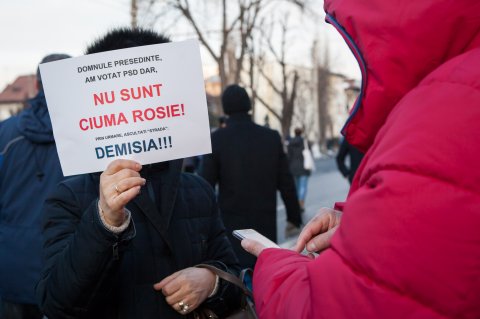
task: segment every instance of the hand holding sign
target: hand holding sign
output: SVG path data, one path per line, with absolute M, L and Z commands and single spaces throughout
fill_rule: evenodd
M 140 176 L 139 172 L 142 167 L 139 163 L 131 160 L 125 160 L 119 159 L 111 162 L 105 171 L 100 175 L 100 182 L 99 207 L 103 212 L 106 221 L 109 225 L 117 227 L 121 225 L 124 221 L 126 216 L 124 208 L 133 198 L 137 196 L 140 191 L 141 186 L 145 185 L 146 180 Z

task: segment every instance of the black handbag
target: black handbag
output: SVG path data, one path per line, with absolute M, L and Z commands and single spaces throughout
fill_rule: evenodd
M 224 318 L 229 319 L 258 319 L 255 310 L 252 293 L 245 286 L 243 281 L 246 274 L 253 271 L 250 269 L 244 269 L 241 273 L 239 278 L 227 272 L 221 270 L 213 266 L 205 264 L 199 264 L 194 267 L 204 268 L 211 271 L 222 279 L 231 283 L 235 285 L 241 289 L 242 293 L 241 308 Z M 212 310 L 201 306 L 193 312 L 194 318 L 197 319 L 220 319 Z

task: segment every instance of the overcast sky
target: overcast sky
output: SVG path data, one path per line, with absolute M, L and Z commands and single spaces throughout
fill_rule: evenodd
M 81 55 L 88 44 L 111 28 L 121 26 L 128 26 L 130 22 L 129 6 L 130 0 L 84 0 L 80 1 L 68 0 L 3 0 L 0 7 L 0 90 L 13 81 L 17 76 L 34 73 L 38 63 L 45 55 L 56 52 L 65 53 L 75 56 Z M 341 38 L 332 27 L 328 25 L 325 29 L 325 36 L 331 44 L 331 49 L 335 66 L 335 71 L 343 73 L 350 77 L 359 78 L 359 72 L 356 62 Z M 209 57 L 202 51 L 202 57 L 205 64 L 209 64 Z M 173 40 L 180 40 L 175 35 L 171 33 Z M 206 65 L 204 72 L 209 72 Z M 319 6 L 319 11 L 323 10 Z M 181 39 L 185 38 L 184 34 Z

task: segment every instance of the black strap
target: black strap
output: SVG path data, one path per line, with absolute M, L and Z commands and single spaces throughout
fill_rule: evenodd
M 244 294 L 251 298 L 253 298 L 252 294 L 245 286 L 241 280 L 237 277 L 227 272 L 221 270 L 211 265 L 205 264 L 199 264 L 195 266 L 195 267 L 208 269 L 221 278 L 237 286 L 242 290 Z

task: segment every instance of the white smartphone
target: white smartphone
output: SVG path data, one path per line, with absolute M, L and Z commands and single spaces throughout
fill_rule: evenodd
M 240 240 L 242 240 L 246 238 L 255 240 L 259 242 L 268 248 L 280 248 L 277 244 L 258 232 L 253 229 L 242 229 L 240 230 L 235 230 L 232 232 L 233 236 L 239 239 Z

